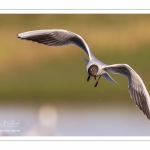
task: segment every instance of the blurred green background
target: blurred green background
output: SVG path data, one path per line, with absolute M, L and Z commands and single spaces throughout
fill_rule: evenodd
M 66 29 L 81 35 L 85 40 L 95 55 L 106 64 L 125 63 L 130 65 L 141 77 L 146 84 L 146 88 L 150 89 L 149 82 L 149 76 L 150 72 L 149 68 L 150 44 L 150 15 L 72 15 L 51 15 L 14 15 L 10 15 L 0 15 L 0 31 L 1 35 L 0 40 L 0 93 L 1 101 L 8 100 L 20 100 L 21 99 L 33 101 L 66 101 L 69 103 L 81 101 L 93 101 L 95 99 L 107 100 L 108 103 L 121 99 L 125 100 L 130 99 L 127 87 L 127 79 L 118 75 L 112 75 L 119 85 L 116 85 L 107 81 L 103 78 L 101 79 L 97 88 L 94 88 L 95 81 L 92 78 L 88 84 L 86 81 L 87 75 L 85 69 L 86 65 L 82 58 L 83 57 L 88 58 L 85 53 L 76 46 L 72 45 L 61 47 L 50 47 L 43 45 L 18 39 L 17 34 L 27 31 L 41 29 Z
M 88 58 L 84 52 L 79 48 L 73 45 L 58 47 L 51 47 L 29 41 L 21 40 L 17 38 L 17 34 L 31 30 L 48 29 L 65 29 L 76 33 L 82 36 L 85 40 L 97 58 L 107 64 L 125 63 L 131 66 L 141 77 L 146 85 L 147 89 L 150 89 L 149 79 L 150 73 L 150 65 L 149 61 L 150 53 L 150 15 L 135 15 L 125 14 L 121 15 L 89 14 L 42 14 L 1 14 L 0 17 L 0 104 L 15 104 L 40 105 L 44 103 L 51 103 L 57 106 L 80 107 L 80 109 L 88 107 L 97 107 L 105 105 L 112 107 L 116 105 L 129 108 L 136 108 L 135 105 L 129 95 L 127 86 L 128 86 L 127 79 L 123 76 L 115 75 L 111 74 L 114 79 L 120 84 L 118 85 L 114 84 L 101 77 L 98 87 L 94 88 L 95 82 L 93 78 L 88 82 L 86 81 L 87 75 L 85 68 L 86 64 L 81 57 Z M 142 112 L 138 108 L 137 112 L 146 120 L 146 118 Z

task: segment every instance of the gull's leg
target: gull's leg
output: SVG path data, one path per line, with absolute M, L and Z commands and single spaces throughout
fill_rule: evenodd
M 90 76 L 88 76 L 87 81 L 91 80 L 90 79 Z
M 99 79 L 100 79 L 101 75 L 100 75 L 94 87 L 97 87 Z

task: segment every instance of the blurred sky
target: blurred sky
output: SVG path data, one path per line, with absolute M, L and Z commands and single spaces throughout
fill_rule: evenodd
M 50 47 L 40 44 L 28 41 L 18 39 L 17 34 L 31 30 L 46 29 L 65 29 L 77 33 L 83 37 L 95 55 L 102 61 L 107 64 L 124 63 L 129 64 L 141 77 L 146 85 L 147 89 L 150 89 L 149 78 L 150 72 L 149 68 L 150 44 L 150 15 L 105 15 L 87 14 L 83 15 L 67 14 L 59 14 L 35 15 L 29 14 L 23 15 L 2 15 L 1 13 L 0 18 L 0 98 L 1 107 L 0 124 L 6 120 L 11 121 L 15 118 L 16 120 L 20 120 L 20 128 L 21 132 L 17 133 L 8 133 L 4 132 L 0 135 L 94 135 L 100 136 L 105 135 L 150 135 L 149 121 L 146 117 L 135 105 L 129 95 L 127 85 L 128 83 L 125 77 L 117 75 L 111 75 L 120 85 L 113 84 L 101 77 L 98 87 L 94 88 L 95 81 L 92 79 L 87 83 L 86 65 L 82 58 L 88 58 L 84 52 L 79 48 L 73 45 L 61 47 Z M 28 123 L 29 119 L 32 122 Z

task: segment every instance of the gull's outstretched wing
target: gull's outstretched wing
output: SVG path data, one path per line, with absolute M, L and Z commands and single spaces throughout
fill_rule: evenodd
M 129 65 L 125 64 L 115 64 L 113 65 L 109 65 L 104 67 L 104 70 L 107 71 L 111 72 L 115 74 L 118 74 L 126 76 L 128 80 L 128 84 L 129 92 L 131 97 L 134 101 L 136 105 L 140 108 L 147 117 L 149 120 L 150 118 L 150 99 L 149 94 L 141 78 L 140 77 Z
M 89 57 L 91 61 L 92 57 L 94 57 L 89 47 L 82 37 L 72 32 L 66 30 L 58 29 L 54 29 L 50 30 L 40 30 L 30 31 L 18 34 L 18 36 L 19 38 L 29 40 L 40 43 L 50 46 L 61 46 L 70 44 L 74 44 L 78 46 L 84 50 Z

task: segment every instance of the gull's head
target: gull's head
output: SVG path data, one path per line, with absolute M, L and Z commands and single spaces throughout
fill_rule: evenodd
M 95 79 L 98 72 L 98 66 L 93 64 L 94 65 L 92 65 L 88 68 L 88 72 L 90 76 L 94 76 Z

